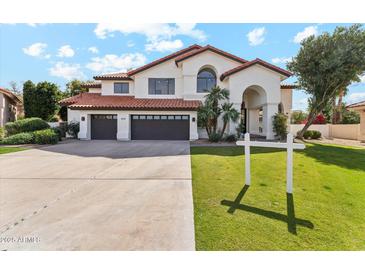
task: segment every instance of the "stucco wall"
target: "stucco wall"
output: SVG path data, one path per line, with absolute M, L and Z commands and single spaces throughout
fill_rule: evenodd
M 322 137 L 329 138 L 330 138 L 330 133 L 329 124 L 321 124 L 319 125 L 311 125 L 309 128 L 309 130 L 316 130 L 322 133 Z M 295 137 L 297 134 L 297 132 L 301 130 L 304 126 L 304 124 L 291 124 L 290 127 L 290 131 Z
M 89 88 L 88 91 L 90 93 L 101 93 L 101 88 Z
M 360 124 L 338 124 L 334 125 L 329 125 L 330 127 L 330 136 L 333 138 L 340 138 L 345 139 L 358 140 L 360 136 Z
M 103 80 L 102 82 L 101 80 L 102 86 L 102 95 L 112 95 L 121 96 L 130 95 L 134 95 L 134 82 L 132 81 L 121 81 L 107 80 Z M 114 83 L 129 83 L 129 93 L 127 94 L 122 94 L 114 93 Z

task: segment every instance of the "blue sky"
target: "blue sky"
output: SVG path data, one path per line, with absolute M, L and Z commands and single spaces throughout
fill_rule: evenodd
M 300 46 L 300 40 L 311 34 L 317 35 L 324 31 L 333 31 L 337 24 L 184 24 L 180 25 L 170 24 L 133 24 L 120 23 L 116 24 L 0 24 L 0 86 L 9 88 L 9 81 L 15 81 L 20 84 L 28 79 L 36 82 L 45 80 L 55 82 L 63 89 L 67 81 L 73 78 L 90 79 L 95 75 L 103 73 L 127 70 L 147 63 L 179 49 L 195 43 L 203 45 L 209 44 L 249 60 L 257 57 L 285 68 L 285 61 L 296 54 Z M 365 100 L 365 76 L 363 82 L 351 85 L 346 99 L 347 103 Z M 302 91 L 294 91 L 293 109 L 306 109 L 306 96 Z M 295 78 L 286 80 L 293 83 Z

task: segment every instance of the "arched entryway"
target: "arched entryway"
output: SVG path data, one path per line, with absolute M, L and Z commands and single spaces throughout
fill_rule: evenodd
M 253 85 L 248 87 L 244 90 L 242 94 L 241 115 L 241 120 L 245 127 L 245 131 L 250 133 L 256 135 L 266 136 L 265 119 L 264 115 L 265 107 L 267 103 L 267 98 L 265 90 L 261 86 Z

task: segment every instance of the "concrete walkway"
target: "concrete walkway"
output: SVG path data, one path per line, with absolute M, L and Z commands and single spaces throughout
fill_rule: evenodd
M 190 149 L 188 142 L 178 141 L 142 141 L 128 142 L 106 141 L 74 141 L 74 142 L 2 155 L 0 157 L 0 250 L 195 250 L 194 234 L 192 190 L 191 183 Z

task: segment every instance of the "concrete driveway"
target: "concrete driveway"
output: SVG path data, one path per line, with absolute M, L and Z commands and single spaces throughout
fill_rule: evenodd
M 189 142 L 181 141 L 137 141 L 133 142 L 99 141 L 73 141 L 43 148 L 1 155 L 0 160 L 0 249 L 5 250 L 195 250 L 194 235 L 190 156 Z

